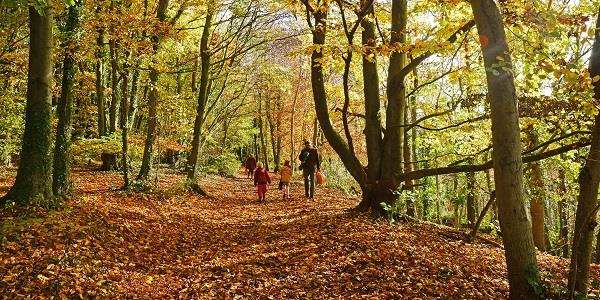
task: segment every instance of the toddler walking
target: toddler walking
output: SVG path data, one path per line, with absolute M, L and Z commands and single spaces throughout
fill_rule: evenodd
M 290 197 L 289 193 L 290 191 L 290 183 L 292 175 L 292 171 L 289 160 L 285 160 L 284 165 L 281 169 L 280 171 L 281 179 L 281 188 L 283 191 L 283 199 L 289 199 Z
M 259 202 L 261 202 L 265 201 L 266 192 L 267 190 L 267 184 L 271 184 L 271 180 L 268 171 L 264 168 L 262 167 L 262 163 L 258 162 L 256 166 L 257 166 L 254 172 L 254 185 L 258 187 L 258 197 Z

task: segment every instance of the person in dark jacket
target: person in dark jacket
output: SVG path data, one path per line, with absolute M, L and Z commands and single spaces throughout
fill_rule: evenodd
M 246 159 L 245 166 L 245 167 L 247 171 L 247 178 L 253 178 L 253 174 L 255 169 L 256 169 L 256 163 L 257 165 L 256 158 L 252 155 L 251 155 Z
M 317 149 L 312 146 L 310 141 L 305 141 L 305 147 L 300 153 L 299 158 L 301 162 L 300 167 L 303 172 L 305 195 L 308 199 L 313 199 L 316 181 L 316 172 L 320 170 L 320 159 L 319 154 Z
M 271 184 L 271 180 L 268 171 L 264 168 L 262 167 L 262 163 L 258 162 L 254 174 L 254 185 L 258 187 L 258 197 L 259 202 L 261 202 L 265 201 L 265 199 L 267 188 L 267 184 Z

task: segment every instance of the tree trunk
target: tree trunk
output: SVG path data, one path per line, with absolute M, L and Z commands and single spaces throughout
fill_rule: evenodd
M 124 58 L 123 69 L 124 74 L 123 75 L 121 90 L 122 94 L 121 107 L 121 118 L 120 127 L 122 131 L 122 167 L 124 182 L 124 188 L 128 188 L 130 184 L 129 175 L 128 150 L 128 136 L 129 132 L 128 119 L 129 111 L 128 91 L 129 65 L 127 61 L 130 55 L 131 54 L 127 53 Z
M 271 140 L 271 147 L 273 152 L 274 166 L 273 171 L 278 173 L 279 167 L 279 159 L 277 149 L 277 129 L 275 125 L 275 121 L 273 120 L 274 116 L 273 106 L 269 97 L 267 95 L 265 98 L 265 110 L 267 118 Z
M 404 137 L 403 148 L 404 172 L 408 173 L 412 171 L 412 150 L 409 135 L 409 130 L 403 130 Z M 416 199 L 409 197 L 406 204 L 407 206 L 407 215 L 414 218 L 415 216 L 415 203 Z M 414 181 L 409 179 L 404 181 L 405 188 L 403 189 L 409 192 L 414 191 Z M 405 119 L 404 124 L 408 124 L 409 122 L 414 121 L 409 119 L 408 109 L 408 105 L 405 105 L 404 109 L 405 109 L 404 115 Z
M 382 155 L 382 132 L 380 116 L 381 105 L 379 89 L 380 83 L 376 57 L 372 53 L 372 58 L 368 57 L 370 53 L 366 52 L 362 57 L 363 69 L 363 85 L 365 101 L 365 136 L 367 148 L 367 157 L 368 161 L 367 176 L 367 180 L 368 184 L 374 184 L 379 180 L 381 175 Z M 364 48 L 375 45 L 376 38 L 376 30 L 374 22 L 374 10 L 372 6 L 367 10 L 367 17 L 360 22 L 363 29 L 361 39 Z M 374 204 L 379 210 L 379 203 Z
M 276 103 L 277 111 L 275 123 L 276 127 L 276 144 L 275 148 L 277 153 L 274 153 L 275 161 L 275 166 L 274 171 L 279 171 L 281 161 L 282 139 L 283 134 L 281 129 L 282 125 L 283 109 L 283 105 L 282 101 L 279 96 Z
M 265 169 L 269 170 L 268 163 L 268 158 L 266 140 L 264 136 L 263 122 L 262 117 L 262 98 L 259 91 L 259 97 L 258 114 L 258 118 L 259 134 L 261 143 L 261 147 L 263 152 L 263 164 Z
M 67 197 L 71 191 L 70 173 L 71 149 L 71 139 L 73 107 L 73 103 L 72 90 L 74 85 L 75 67 L 75 55 L 77 46 L 77 33 L 79 26 L 80 2 L 76 1 L 74 5 L 69 6 L 66 26 L 65 31 L 65 43 L 64 41 L 65 54 L 63 62 L 63 73 L 61 90 L 61 94 L 57 108 L 58 120 L 54 153 L 53 166 L 53 192 L 55 196 Z
M 107 133 L 105 102 L 105 92 L 104 69 L 105 50 L 104 41 L 104 29 L 97 30 L 98 31 L 96 57 L 95 74 L 96 72 L 96 82 L 95 86 L 97 99 L 98 123 L 98 135 L 101 137 L 106 135 Z
M 576 212 L 568 287 L 570 292 L 570 297 L 574 297 L 574 293 L 577 292 L 583 295 L 587 295 L 589 276 L 589 268 L 591 260 L 594 235 L 594 231 L 596 224 L 596 215 L 598 208 L 598 189 L 600 181 L 600 113 L 595 116 L 595 123 L 592 132 L 592 140 L 585 166 L 580 171 L 578 180 L 580 188 L 579 194 L 577 200 L 577 207 Z M 589 69 L 591 78 L 600 75 L 600 31 L 596 29 L 594 41 L 590 58 L 590 64 Z M 600 100 L 600 82 L 594 82 L 594 98 L 596 101 Z M 596 28 L 600 28 L 600 9 L 599 11 L 596 24 Z
M 51 0 L 47 0 L 41 16 L 33 6 L 29 6 L 29 24 L 30 28 L 29 51 L 25 128 L 22 143 L 19 166 L 14 184 L 6 195 L 0 199 L 0 204 L 5 204 L 8 200 L 13 201 L 20 205 L 37 204 L 45 204 L 52 199 L 51 176 L 52 161 L 50 156 L 51 142 L 51 114 L 52 80 L 52 51 L 53 47 L 52 34 L 53 13 Z
M 486 214 L 489 210 L 492 205 L 495 201 L 495 191 L 490 192 L 490 197 L 480 214 L 473 226 L 471 227 L 472 229 L 469 235 L 471 240 L 473 240 L 477 235 L 477 233 L 484 218 Z
M 505 248 L 509 286 L 509 299 L 539 299 L 530 285 L 529 281 L 539 282 L 539 273 L 530 271 L 537 268 L 537 262 L 531 229 L 531 225 L 524 202 L 523 181 L 523 166 L 521 152 L 520 133 L 517 106 L 517 100 L 512 69 L 512 65 L 503 25 L 503 21 L 498 8 L 493 0 L 473 0 L 471 4 L 482 48 L 486 73 L 489 100 L 491 105 L 493 160 L 494 177 L 499 217 Z M 504 66 L 499 69 L 498 65 Z
M 436 212 L 437 220 L 438 224 L 442 224 L 441 208 L 440 189 L 439 184 L 440 186 L 439 178 L 440 177 L 436 175 L 435 177 L 436 195 Z
M 596 245 L 595 252 L 594 263 L 599 264 L 600 262 L 600 230 L 597 234 L 596 239 Z
M 546 251 L 546 238 L 544 222 L 544 214 L 545 216 L 544 208 L 545 194 L 542 171 L 538 162 L 533 162 L 528 165 L 529 180 L 529 184 L 531 196 L 530 203 L 530 209 L 532 225 L 532 229 L 534 244 L 538 249 L 540 251 Z M 525 129 L 529 138 L 530 146 L 532 147 L 538 145 L 539 142 L 535 130 L 532 125 Z
M 461 203 L 459 202 L 457 197 L 459 196 L 460 192 L 458 189 L 458 180 L 457 176 L 453 176 L 453 185 L 452 194 L 455 200 L 453 204 L 454 208 L 454 227 L 458 229 L 461 227 L 461 216 L 460 214 L 462 207 Z
M 569 232 L 569 228 L 567 210 L 566 203 L 567 199 L 565 198 L 567 194 L 567 189 L 566 182 L 565 173 L 563 169 L 559 170 L 560 190 L 561 195 L 564 197 L 558 201 L 559 233 L 560 239 L 559 244 L 561 244 L 561 256 L 565 258 L 569 257 L 569 237 L 568 239 Z
M 209 40 L 213 18 L 215 10 L 215 2 L 212 0 L 207 4 L 208 8 L 204 26 L 201 38 L 200 48 L 201 66 L 201 72 L 200 85 L 198 99 L 198 103 L 194 125 L 194 134 L 192 144 L 192 149 L 189 161 L 188 172 L 188 179 L 196 181 L 199 170 L 198 157 L 200 153 L 201 136 L 205 113 L 208 94 L 208 84 L 210 80 L 210 64 L 211 54 L 209 48 Z
M 255 132 L 253 136 L 254 150 L 254 158 L 255 156 L 256 160 L 259 160 L 260 148 L 259 150 L 260 146 L 258 143 L 258 136 Z M 258 118 L 254 118 L 253 121 L 253 128 L 258 128 Z
M 300 88 L 300 84 L 302 79 L 302 66 L 303 65 L 299 64 L 299 73 L 293 100 L 292 106 L 290 126 L 290 161 L 292 169 L 292 173 L 295 169 L 296 164 L 295 133 L 295 123 L 296 107 Z
M 118 52 L 116 40 L 112 40 L 109 42 L 110 46 L 111 72 L 111 101 L 109 115 L 109 133 L 113 133 L 116 132 L 117 125 L 118 121 L 118 112 L 120 101 L 119 92 L 118 88 L 120 79 L 118 72 Z
M 323 58 L 323 51 L 313 51 L 311 55 L 311 83 L 316 114 L 320 125 L 327 140 L 332 148 L 338 155 L 353 178 L 363 187 L 366 175 L 360 161 L 352 154 L 347 145 L 334 128 L 329 116 L 329 108 L 327 104 L 327 97 L 324 82 L 323 67 L 320 62 Z M 318 11 L 314 11 L 313 14 L 315 25 L 312 31 L 313 41 L 313 45 L 321 47 L 325 44 L 327 25 L 327 9 L 319 9 Z
M 318 137 L 318 132 L 319 128 L 318 123 L 318 118 L 315 117 L 313 121 L 313 129 L 312 140 L 312 144 L 315 146 L 313 147 L 317 147 Z
M 148 178 L 152 167 L 153 147 L 156 135 L 157 119 L 157 109 L 159 94 L 158 95 L 159 72 L 154 66 L 150 71 L 149 78 L 148 113 L 147 129 L 142 164 L 137 179 L 139 180 L 144 178 Z M 164 22 L 166 18 L 166 12 L 170 0 L 160 0 L 156 13 L 156 17 L 160 22 Z M 156 56 L 160 46 L 160 38 L 158 35 L 154 35 L 151 39 L 153 48 L 153 55 Z
M 467 193 L 466 197 L 467 215 L 467 219 L 469 228 L 473 229 L 476 223 L 476 216 L 477 212 L 475 203 L 477 202 L 475 193 L 476 183 L 475 172 L 468 172 L 466 175 Z
M 411 130 L 411 150 L 412 158 L 411 156 L 412 164 L 411 166 L 413 171 L 417 171 L 419 167 L 417 161 L 418 161 L 417 146 L 416 141 L 417 137 L 417 133 L 416 126 L 413 126 Z M 416 98 L 414 95 L 410 100 L 410 106 L 411 118 L 410 118 L 413 123 L 417 120 L 416 105 Z M 429 201 L 427 199 L 423 199 L 423 207 L 424 209 L 422 215 L 423 219 L 426 214 L 425 206 L 426 207 L 425 201 Z M 413 180 L 412 182 L 415 186 L 419 184 L 419 180 Z M 414 73 L 415 78 L 417 77 L 416 71 Z M 415 83 L 415 88 L 417 85 Z
M 138 88 L 140 76 L 139 62 L 136 64 L 134 72 L 132 77 L 131 88 L 129 95 L 129 105 L 128 122 L 130 130 L 134 129 L 134 122 L 138 109 Z
M 387 94 L 386 127 L 383 150 L 382 167 L 382 180 L 392 178 L 397 173 L 402 172 L 404 128 L 403 129 L 406 100 L 405 76 L 402 76 L 401 71 L 406 65 L 406 53 L 402 52 L 392 52 L 390 59 L 390 63 L 388 71 Z M 392 15 L 390 43 L 406 43 L 407 7 L 407 0 L 392 0 Z

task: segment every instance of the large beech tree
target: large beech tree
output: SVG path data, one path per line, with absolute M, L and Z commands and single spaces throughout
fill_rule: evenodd
M 77 43 L 76 39 L 79 28 L 79 18 L 81 6 L 81 1 L 76 1 L 69 7 L 65 32 L 65 40 L 64 44 L 65 52 L 63 62 L 63 74 L 60 99 L 59 99 L 57 108 L 58 116 L 58 121 L 53 163 L 53 192 L 55 196 L 67 196 L 70 192 L 70 167 L 71 155 L 70 151 L 71 145 L 71 139 L 73 107 L 73 93 L 75 70 L 75 54 Z
M 568 286 L 569 290 L 569 297 L 572 298 L 576 296 L 576 292 L 581 295 L 586 295 L 587 293 L 589 278 L 589 269 L 591 261 L 594 236 L 594 231 L 596 224 L 596 215 L 599 208 L 597 199 L 600 180 L 600 112 L 595 117 L 592 135 L 591 146 L 585 164 L 579 174 L 579 191 L 576 214 L 571 261 Z M 599 10 L 595 29 L 596 28 L 589 66 L 590 77 L 594 77 L 600 75 L 600 33 L 597 28 L 600 28 L 600 10 Z M 600 100 L 600 81 L 594 82 L 594 99 Z
M 148 116 L 146 137 L 141 167 L 137 179 L 147 178 L 151 170 L 152 165 L 153 149 L 154 141 L 156 136 L 157 120 L 157 109 L 159 97 L 158 83 L 160 74 L 156 67 L 152 66 L 149 76 L 148 110 Z M 167 19 L 167 13 L 166 15 L 170 0 L 159 0 L 156 12 L 156 20 L 161 23 Z M 161 36 L 159 32 L 155 32 L 151 38 L 153 55 L 156 55 L 159 49 L 161 41 Z
M 374 1 L 361 1 L 358 15 L 362 30 L 362 44 L 364 51 L 362 59 L 364 84 L 365 132 L 368 167 L 362 165 L 353 148 L 350 137 L 346 133 L 346 140 L 339 135 L 330 118 L 323 73 L 324 49 L 326 45 L 328 11 L 330 5 L 328 1 L 312 1 L 302 0 L 307 12 L 307 21 L 311 29 L 313 38 L 313 50 L 311 56 L 311 80 L 317 118 L 325 136 L 331 146 L 340 157 L 348 171 L 361 187 L 364 196 L 356 210 L 372 210 L 376 216 L 382 213 L 381 201 L 392 205 L 397 197 L 395 192 L 403 181 L 421 177 L 410 178 L 402 174 L 412 174 L 413 172 L 403 173 L 403 154 L 404 132 L 409 129 L 404 122 L 404 113 L 406 105 L 406 91 L 405 80 L 408 75 L 433 53 L 428 51 L 415 58 L 407 64 L 406 54 L 399 51 L 392 51 L 387 80 L 387 100 L 385 128 L 382 128 L 380 115 L 381 105 L 379 93 L 379 77 L 375 50 L 376 44 L 376 27 L 374 15 Z M 392 3 L 391 42 L 396 47 L 406 42 L 407 4 L 406 0 L 394 0 Z M 459 34 L 463 34 L 473 27 L 475 22 L 471 21 L 464 25 L 448 38 L 448 42 L 454 42 Z M 355 28 L 346 31 L 346 36 L 351 44 Z M 346 55 L 346 67 L 350 64 L 351 55 Z M 347 115 L 347 107 L 342 112 Z M 344 9 L 339 1 L 340 9 Z M 347 84 L 346 78 L 343 84 Z
M 27 84 L 27 97 L 25 117 L 25 128 L 20 156 L 21 158 L 15 182 L 8 193 L 0 201 L 0 205 L 10 200 L 23 204 L 34 202 L 45 202 L 50 201 L 53 195 L 51 186 L 52 182 L 51 176 L 52 162 L 50 153 L 51 147 L 51 106 L 52 84 L 52 68 L 53 64 L 52 55 L 53 42 L 52 33 L 53 14 L 51 1 L 47 0 L 43 7 L 29 6 L 29 25 L 30 29 L 28 73 Z
M 517 107 L 517 99 L 512 70 L 512 65 L 502 19 L 498 8 L 493 0 L 475 0 L 471 3 L 483 54 L 486 73 L 489 100 L 491 109 L 494 179 L 500 225 L 502 231 L 507 265 L 509 284 L 509 299 L 534 299 L 538 298 L 528 280 L 539 281 L 539 275 L 534 271 L 537 267 L 537 263 L 530 220 L 524 201 L 522 149 L 520 137 L 519 118 Z

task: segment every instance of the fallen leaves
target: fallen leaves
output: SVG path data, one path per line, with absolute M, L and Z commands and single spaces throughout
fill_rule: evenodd
M 80 171 L 75 174 L 78 187 L 75 198 L 54 212 L 36 209 L 28 211 L 0 210 L 0 216 L 4 222 L 0 245 L 0 293 L 3 297 L 14 298 L 20 295 L 92 298 L 155 298 L 250 299 L 257 298 L 292 299 L 296 298 L 493 299 L 506 298 L 508 293 L 503 250 L 483 244 L 471 244 L 445 237 L 448 228 L 431 224 L 411 224 L 391 225 L 384 222 L 373 222 L 365 216 L 352 216 L 344 212 L 358 203 L 357 199 L 349 198 L 332 189 L 320 188 L 315 202 L 300 198 L 300 183 L 292 183 L 294 199 L 281 201 L 279 191 L 273 188 L 268 192 L 266 204 L 257 203 L 250 180 L 210 177 L 201 182 L 212 198 L 204 198 L 183 192 L 140 194 L 122 192 L 115 188 L 121 183 L 120 174 Z M 541 269 L 557 275 L 553 283 L 565 286 L 567 260 L 542 254 L 539 258 Z M 169 174 L 160 181 L 163 190 L 178 184 L 184 178 L 179 175 Z M 0 189 L 4 190 L 9 181 L 1 179 Z M 598 278 L 598 269 L 594 268 L 594 276 Z

